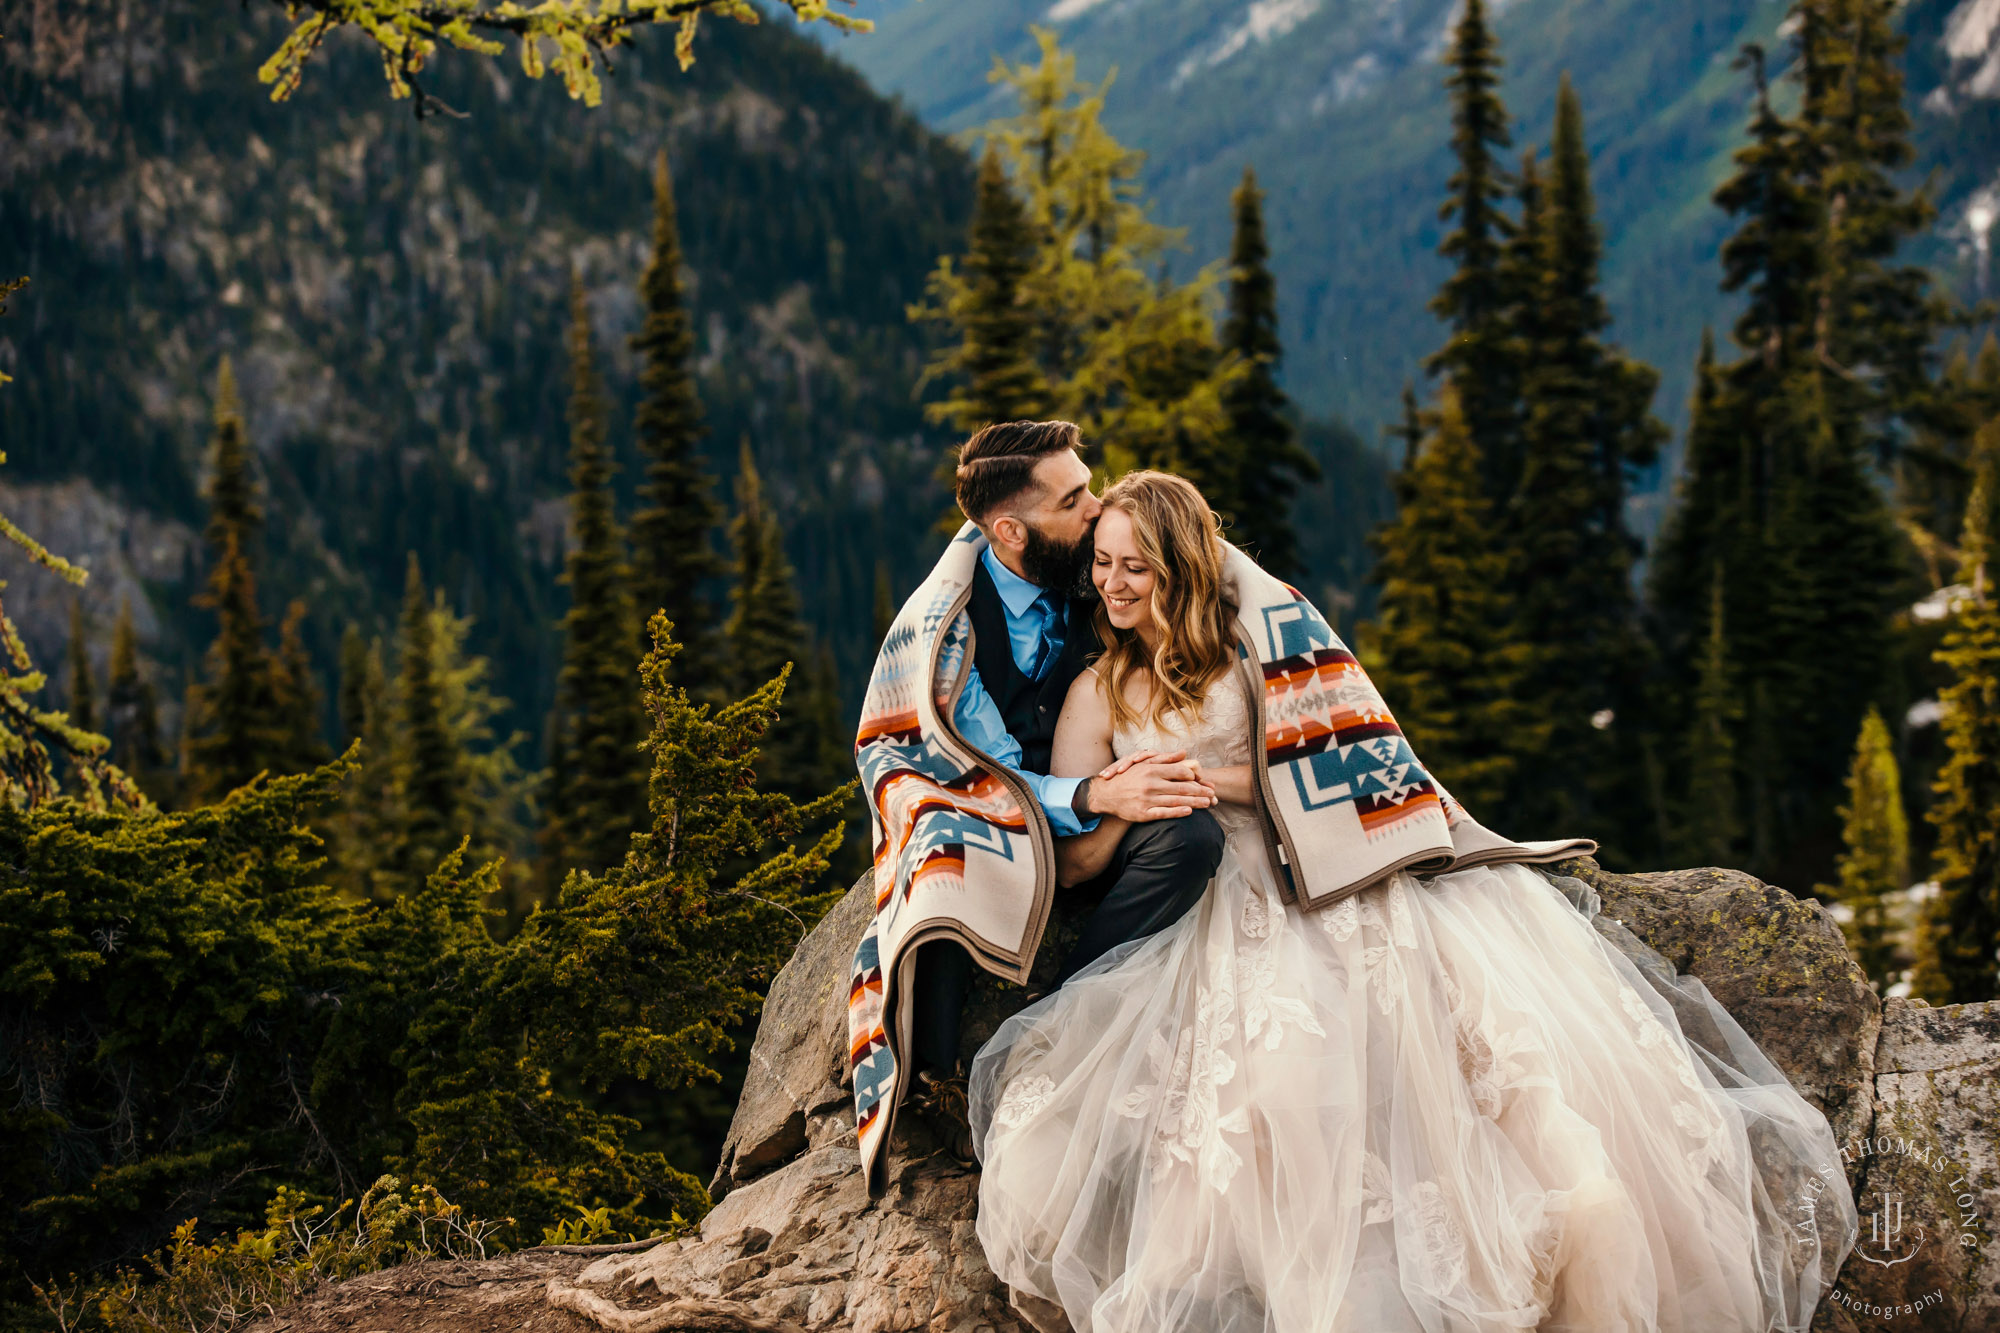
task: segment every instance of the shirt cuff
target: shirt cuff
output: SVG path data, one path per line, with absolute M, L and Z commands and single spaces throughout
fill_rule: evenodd
M 1079 777 L 1051 778 L 1044 779 L 1042 786 L 1042 802 L 1055 836 L 1075 836 L 1093 830 L 1100 821 L 1095 815 L 1086 821 L 1080 819 L 1072 808 L 1076 790 L 1084 778 Z

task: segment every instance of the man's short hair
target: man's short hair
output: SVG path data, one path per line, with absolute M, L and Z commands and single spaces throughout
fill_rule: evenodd
M 1081 429 L 1068 421 L 1016 421 L 990 424 L 973 435 L 960 448 L 955 477 L 956 500 L 962 513 L 979 524 L 1032 486 L 1032 472 L 1043 457 L 1065 450 L 1076 450 L 1080 447 Z

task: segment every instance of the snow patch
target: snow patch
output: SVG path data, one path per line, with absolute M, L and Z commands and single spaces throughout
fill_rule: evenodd
M 1323 91 L 1315 97 L 1311 107 L 1315 115 L 1364 95 L 1382 82 L 1386 74 L 1386 68 L 1376 53 L 1370 52 L 1362 55 L 1334 73 Z
M 1963 0 L 1946 19 L 1940 44 L 1954 67 L 1948 79 L 1923 100 L 1924 109 L 1948 115 L 1954 110 L 1954 95 L 1971 99 L 2000 98 L 2000 0 Z
M 1319 10 L 1321 0 L 1252 0 L 1241 22 L 1205 53 L 1197 52 L 1181 62 L 1172 81 L 1177 88 L 1202 68 L 1213 68 L 1240 53 L 1252 42 L 1263 45 L 1288 34 Z M 1102 0 L 1059 0 L 1059 4 L 1095 4 Z
M 1918 730 L 1937 724 L 1942 718 L 1944 709 L 1940 701 L 1934 698 L 1920 700 L 1910 705 L 1905 716 L 1905 726 L 1911 730 Z
M 1910 613 L 1913 620 L 1919 623 L 1936 623 L 1955 613 L 1970 601 L 1972 590 L 1967 584 L 1957 583 L 1935 590 L 1911 606 Z
M 1104 4 L 1107 0 L 1058 0 L 1045 13 L 1045 17 L 1052 22 L 1068 22 Z

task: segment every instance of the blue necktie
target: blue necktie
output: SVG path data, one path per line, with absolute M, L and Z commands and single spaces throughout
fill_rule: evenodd
M 1064 629 L 1059 602 L 1052 590 L 1044 590 L 1033 604 L 1039 612 L 1042 620 L 1037 651 L 1029 673 L 1030 680 L 1040 681 L 1045 675 L 1064 645 Z

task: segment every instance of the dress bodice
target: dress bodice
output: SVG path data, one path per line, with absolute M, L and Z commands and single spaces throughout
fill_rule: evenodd
M 1133 728 L 1115 727 L 1112 739 L 1114 756 L 1120 757 L 1143 750 L 1172 750 L 1184 748 L 1207 769 L 1248 763 L 1252 754 L 1249 711 L 1241 670 L 1233 667 L 1210 685 L 1199 716 L 1191 726 L 1170 710 L 1155 724 L 1142 723 Z

